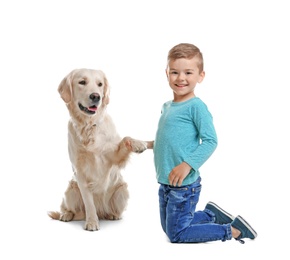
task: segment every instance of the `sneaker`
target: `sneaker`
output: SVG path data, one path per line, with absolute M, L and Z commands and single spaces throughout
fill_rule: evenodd
M 224 210 L 214 203 L 212 202 L 208 202 L 206 205 L 205 209 L 209 210 L 214 213 L 215 217 L 215 223 L 220 224 L 227 224 L 232 223 L 235 218 L 234 216 L 233 216 L 229 213 Z
M 238 236 L 240 237 L 234 238 L 237 240 L 242 243 L 244 243 L 245 242 L 241 239 L 243 238 L 247 238 L 254 239 L 257 237 L 257 233 L 239 214 L 234 220 L 231 225 L 235 228 L 239 230 L 242 233 Z

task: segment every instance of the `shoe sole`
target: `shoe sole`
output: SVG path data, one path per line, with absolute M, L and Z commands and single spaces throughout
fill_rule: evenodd
M 216 208 L 224 214 L 231 219 L 232 219 L 232 222 L 235 218 L 235 217 L 221 208 L 216 204 L 213 202 L 208 202 L 207 204 L 212 206 Z
M 250 224 L 239 215 L 236 217 L 236 218 L 240 220 L 251 232 L 254 236 L 253 240 L 254 239 L 257 237 L 257 233 L 250 225 Z

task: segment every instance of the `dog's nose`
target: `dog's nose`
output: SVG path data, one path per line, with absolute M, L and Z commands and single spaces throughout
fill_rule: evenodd
M 99 102 L 100 98 L 100 95 L 97 93 L 92 93 L 92 95 L 91 93 L 89 97 L 92 101 L 92 102 L 96 103 Z

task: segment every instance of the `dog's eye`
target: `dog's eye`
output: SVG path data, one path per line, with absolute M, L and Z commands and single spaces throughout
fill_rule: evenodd
M 85 80 L 81 80 L 80 82 L 79 80 L 79 84 L 84 85 L 86 84 L 86 81 Z
M 101 82 L 97 84 L 99 85 L 97 86 L 102 87 L 103 83 L 102 84 Z

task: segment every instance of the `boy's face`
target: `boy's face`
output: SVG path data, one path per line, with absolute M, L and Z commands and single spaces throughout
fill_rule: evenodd
M 169 84 L 174 94 L 174 102 L 182 102 L 187 100 L 195 96 L 194 89 L 197 83 L 201 83 L 205 75 L 204 71 L 200 72 L 197 65 L 199 60 L 195 57 L 191 58 L 193 59 L 188 59 L 182 58 L 174 60 L 169 61 L 166 71 L 167 76 Z

